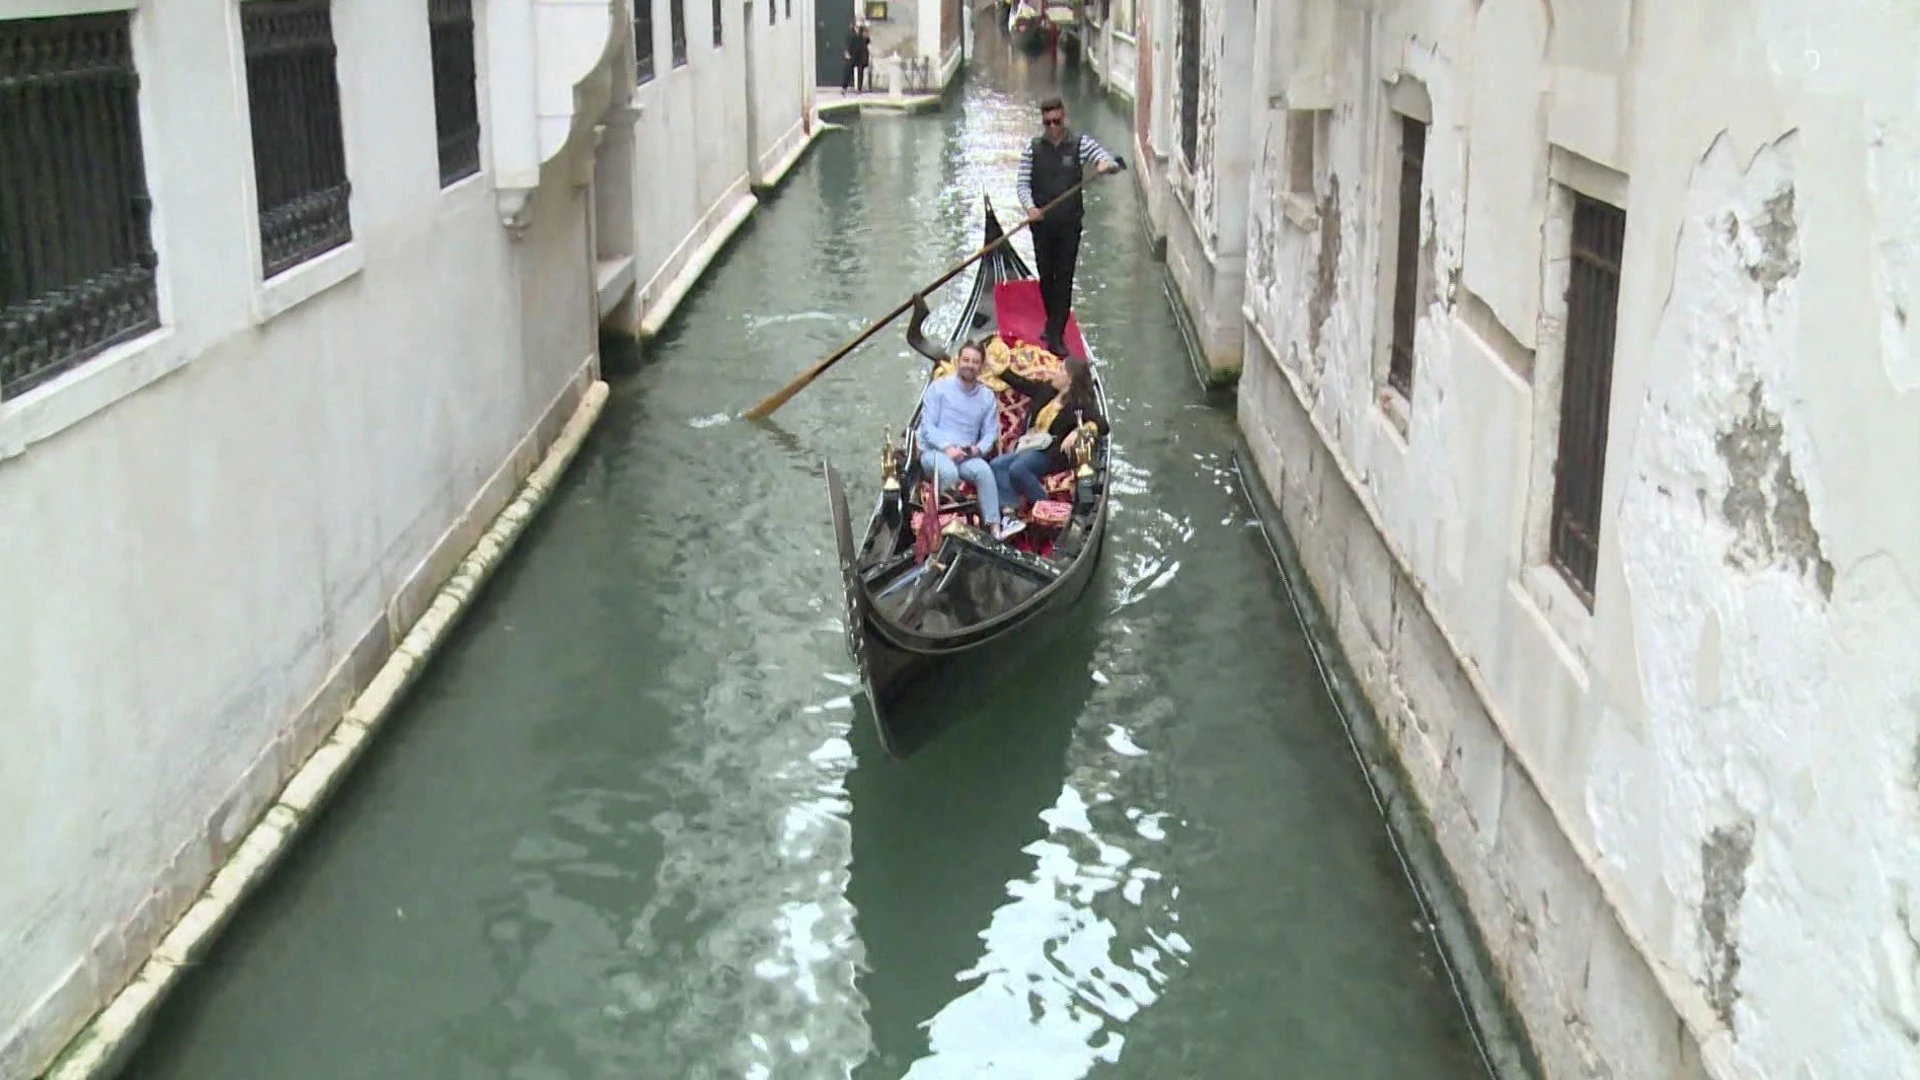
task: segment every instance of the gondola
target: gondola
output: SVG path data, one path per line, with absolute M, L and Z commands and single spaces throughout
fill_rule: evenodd
M 1017 48 L 1030 55 L 1038 55 L 1048 43 L 1048 35 L 1054 29 L 1050 21 L 1045 19 L 1040 12 L 1030 5 L 1017 3 L 1008 20 L 1008 29 Z
M 1109 443 L 1091 423 L 1082 426 L 1074 468 L 1044 478 L 1050 499 L 1032 507 L 1025 530 L 1001 542 L 982 524 L 971 486 L 964 483 L 942 495 L 932 515 L 933 484 L 922 470 L 914 440 L 919 418 L 918 402 L 903 431 L 884 435 L 877 504 L 862 537 L 856 542 L 839 473 L 830 461 L 824 466 L 844 582 L 846 633 L 883 746 L 890 757 L 905 758 L 932 740 L 952 713 L 950 695 L 992 693 L 992 674 L 1003 665 L 1032 662 L 1067 609 L 1084 594 L 1099 564 L 1108 517 Z M 990 328 L 981 378 L 999 395 L 1002 454 L 1018 439 L 1027 399 L 996 376 L 1007 367 L 1035 379 L 1059 360 L 1040 346 L 1045 319 L 1036 279 L 1011 244 L 1003 244 L 980 260 L 965 304 L 941 348 L 928 345 L 917 318 L 907 334 L 910 345 L 932 361 L 928 382 L 951 369 L 941 360 L 976 332 Z M 1069 351 L 1091 358 L 1075 320 L 1069 319 L 1065 337 Z M 985 244 L 1004 234 L 989 201 L 985 208 Z M 1090 363 L 1100 413 L 1112 416 L 1097 366 Z

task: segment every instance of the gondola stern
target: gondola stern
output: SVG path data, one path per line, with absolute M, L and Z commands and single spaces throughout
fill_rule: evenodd
M 854 536 L 844 488 L 838 471 L 829 460 L 822 463 L 843 582 L 843 613 L 848 651 L 855 664 L 861 688 L 877 713 L 880 706 L 874 687 L 871 660 L 871 631 L 868 624 L 870 609 L 858 569 L 858 549 Z

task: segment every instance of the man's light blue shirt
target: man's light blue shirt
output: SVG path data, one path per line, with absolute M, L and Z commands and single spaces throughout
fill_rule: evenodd
M 993 448 L 999 438 L 999 418 L 996 394 L 977 380 L 971 392 L 963 388 L 957 375 L 949 375 L 933 381 L 924 393 L 918 431 L 921 450 L 942 451 L 951 446 L 971 446 L 983 456 Z

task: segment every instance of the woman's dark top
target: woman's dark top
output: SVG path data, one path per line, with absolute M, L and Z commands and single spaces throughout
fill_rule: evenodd
M 859 67 L 868 66 L 870 58 L 870 45 L 871 39 L 857 29 L 849 32 L 845 51 L 852 66 Z
M 1100 412 L 1096 401 L 1091 400 L 1081 403 L 1065 403 L 1056 412 L 1046 430 L 1054 439 L 1045 452 L 1047 456 L 1042 476 L 1073 468 L 1073 462 L 1068 453 L 1060 448 L 1061 440 L 1075 429 L 1082 419 L 1094 423 L 1100 435 L 1105 436 L 1109 430 L 1108 422 Z M 1009 369 L 996 373 L 1007 384 L 1029 398 L 1029 409 L 1022 434 L 1030 432 L 1034 421 L 1046 405 L 1060 393 L 1049 381 L 1029 379 Z

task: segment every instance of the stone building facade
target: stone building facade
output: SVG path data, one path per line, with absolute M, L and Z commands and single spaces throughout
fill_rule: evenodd
M 1254 459 L 1434 831 L 1547 1077 L 1920 1078 L 1920 507 L 1901 483 L 1920 455 L 1920 99 L 1913 82 L 1920 13 L 1898 5 L 1521 0 L 1142 0 L 1141 183 L 1210 374 L 1238 378 L 1238 411 Z

